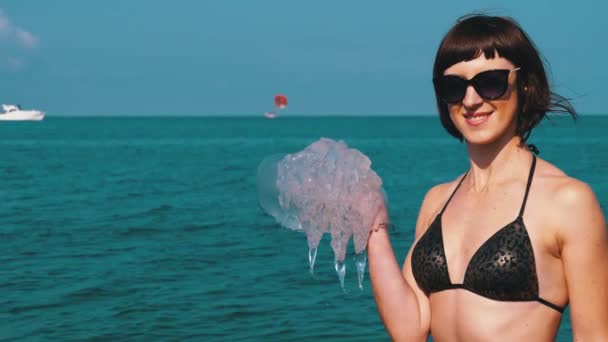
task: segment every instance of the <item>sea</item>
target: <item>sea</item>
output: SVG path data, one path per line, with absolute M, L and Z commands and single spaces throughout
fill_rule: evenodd
M 401 265 L 412 242 L 416 215 L 427 188 L 452 179 L 468 168 L 465 146 L 445 132 L 436 116 L 393 117 L 372 115 L 364 117 L 331 116 L 325 117 L 150 117 L 48 117 L 42 122 L 0 122 L 0 341 L 390 341 L 377 313 L 367 269 L 361 290 L 358 285 L 351 244 L 347 257 L 344 290 L 335 271 L 329 236 L 324 237 L 319 247 L 314 274 L 309 273 L 308 247 L 305 234 L 283 228 L 261 210 L 257 198 L 257 167 L 267 155 L 298 152 L 322 137 L 341 140 L 368 156 L 387 193 L 391 218 L 396 228 L 390 235 L 397 260 Z M 608 201 L 608 138 L 608 116 L 581 116 L 577 121 L 556 116 L 536 128 L 528 141 L 539 147 L 541 157 L 592 186 L 605 212 Z M 569 311 L 565 311 L 556 341 L 572 341 L 570 318 Z

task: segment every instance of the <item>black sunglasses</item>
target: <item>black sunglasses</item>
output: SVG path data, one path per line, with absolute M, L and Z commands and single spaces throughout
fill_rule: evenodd
M 516 71 L 520 69 L 519 67 L 514 69 L 497 69 L 484 71 L 479 73 L 469 80 L 453 75 L 445 75 L 433 79 L 435 90 L 441 100 L 450 104 L 459 102 L 464 98 L 468 86 L 472 85 L 478 95 L 487 100 L 493 100 L 499 98 L 504 95 L 508 87 L 508 77 L 511 71 Z

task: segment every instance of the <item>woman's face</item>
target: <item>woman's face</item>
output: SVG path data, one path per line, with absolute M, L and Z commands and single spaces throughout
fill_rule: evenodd
M 472 85 L 468 85 L 463 100 L 448 105 L 451 120 L 467 142 L 474 144 L 489 144 L 503 138 L 511 137 L 515 135 L 518 104 L 517 84 L 516 83 L 517 71 L 511 71 L 508 75 L 508 87 L 503 95 L 493 100 L 486 100 L 478 94 Z M 468 61 L 460 62 L 451 66 L 445 70 L 444 75 L 453 75 L 469 80 L 482 72 L 495 69 L 507 69 L 512 70 L 516 67 L 508 60 L 497 55 L 492 59 L 487 59 L 482 53 L 478 58 Z

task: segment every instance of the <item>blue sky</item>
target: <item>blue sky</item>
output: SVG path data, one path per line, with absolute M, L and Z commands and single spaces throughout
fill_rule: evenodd
M 434 55 L 441 38 L 459 16 L 477 10 L 515 17 L 530 35 L 548 61 L 555 90 L 568 97 L 573 97 L 576 108 L 583 114 L 608 114 L 604 101 L 608 71 L 606 64 L 608 24 L 605 18 L 608 8 L 607 2 L 537 1 L 528 0 L 494 1 L 450 1 L 268 0 L 182 0 L 176 1 L 144 0 L 71 0 L 35 1 L 9 0 L 0 2 L 0 103 L 19 103 L 24 107 L 45 110 L 50 115 L 258 115 L 273 108 L 273 95 L 283 93 L 289 97 L 290 105 L 283 115 L 432 115 L 436 113 L 430 77 Z

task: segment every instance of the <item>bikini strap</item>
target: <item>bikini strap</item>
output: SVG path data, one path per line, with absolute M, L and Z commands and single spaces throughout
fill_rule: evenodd
M 542 304 L 543 304 L 559 312 L 560 314 L 564 312 L 565 308 L 566 307 L 561 307 L 542 298 L 538 296 L 537 296 L 536 300 Z
M 523 217 L 523 215 L 528 196 L 532 181 L 535 169 L 536 161 L 536 157 L 533 153 L 533 158 L 529 173 L 524 197 L 520 211 L 518 217 Z
M 462 177 L 461 179 L 457 185 L 444 205 L 439 215 L 442 215 L 452 198 L 455 194 L 458 189 L 467 175 L 468 174 L 468 170 Z

